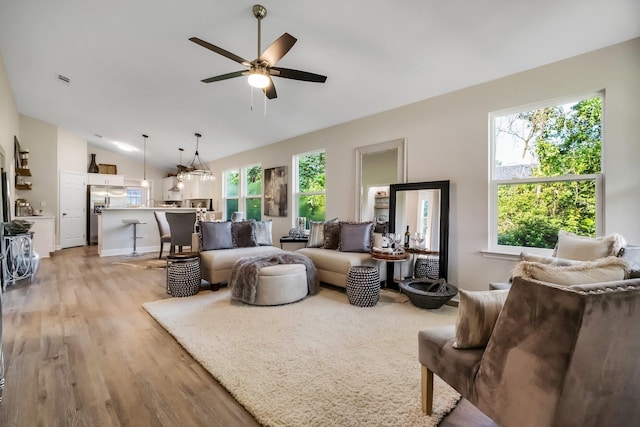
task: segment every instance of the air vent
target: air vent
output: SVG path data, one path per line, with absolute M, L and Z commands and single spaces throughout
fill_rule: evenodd
M 57 77 L 59 81 L 65 84 L 69 85 L 70 83 L 70 79 L 67 77 L 63 75 L 58 74 Z
M 103 136 L 97 133 L 94 133 L 94 137 L 95 136 L 98 138 L 103 138 Z

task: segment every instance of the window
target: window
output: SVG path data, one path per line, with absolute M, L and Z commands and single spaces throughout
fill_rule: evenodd
M 568 99 L 549 105 L 541 105 L 491 114 L 491 220 L 489 246 L 491 250 L 514 252 L 527 248 L 552 249 L 556 243 L 558 231 L 562 229 L 581 235 L 593 236 L 600 234 L 603 208 L 601 193 L 602 95 L 593 95 L 576 99 Z
M 127 187 L 126 191 L 127 195 L 127 206 L 131 207 L 132 206 L 144 206 L 146 200 L 143 200 L 144 188 L 142 187 Z
M 229 170 L 224 172 L 224 182 L 225 186 L 224 191 L 224 201 L 226 220 L 231 220 L 231 215 L 235 212 L 239 210 L 239 173 L 238 169 Z
M 261 220 L 262 202 L 262 173 L 261 164 L 248 166 L 242 169 L 242 176 L 238 169 L 229 170 L 224 172 L 225 180 L 225 188 L 224 192 L 225 196 L 225 204 L 226 219 L 230 220 L 233 213 L 237 211 L 244 212 L 243 219 L 250 219 Z
M 244 169 L 244 181 L 246 184 L 244 193 L 245 197 L 245 218 L 250 219 L 261 220 L 262 208 L 262 172 L 261 165 L 253 165 Z
M 325 220 L 325 150 L 313 152 L 294 156 L 294 186 L 295 190 L 294 203 L 294 209 L 298 217 L 304 217 L 308 220 L 319 221 Z

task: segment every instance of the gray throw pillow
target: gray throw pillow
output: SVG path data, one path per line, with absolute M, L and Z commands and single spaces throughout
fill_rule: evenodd
M 241 248 L 246 247 L 253 247 L 258 246 L 255 231 L 255 220 L 249 221 L 231 222 L 231 232 L 233 244 L 233 247 L 237 247 Z
M 259 246 L 273 246 L 272 237 L 272 220 L 265 221 L 255 221 L 255 234 L 257 242 Z
M 200 222 L 201 244 L 201 251 L 204 251 L 220 249 L 228 249 L 233 248 L 233 244 L 231 232 L 231 222 Z
M 372 234 L 374 225 L 372 222 L 358 223 L 340 222 L 340 233 L 339 250 L 343 252 L 361 252 L 366 253 L 371 252 L 372 244 Z

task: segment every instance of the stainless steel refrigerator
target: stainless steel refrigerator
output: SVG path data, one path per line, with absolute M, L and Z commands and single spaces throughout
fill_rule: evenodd
M 127 191 L 126 187 L 93 185 L 87 187 L 87 202 L 88 206 L 87 211 L 87 228 L 88 244 L 98 244 L 98 217 L 101 213 L 103 208 L 108 207 L 127 208 Z

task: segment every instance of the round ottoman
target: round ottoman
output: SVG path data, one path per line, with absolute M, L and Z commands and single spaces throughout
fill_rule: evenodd
M 199 290 L 201 282 L 200 260 L 198 252 L 189 252 L 185 253 L 178 253 L 167 255 L 167 293 L 174 297 L 182 297 L 191 296 L 197 294 Z
M 308 293 L 307 277 L 305 264 L 279 264 L 261 268 L 259 273 L 255 299 L 253 305 L 267 306 L 287 304 L 298 301 L 306 297 Z
M 347 276 L 346 290 L 349 301 L 352 305 L 363 307 L 368 307 L 375 306 L 379 299 L 380 293 L 380 277 L 377 268 L 370 266 L 354 266 L 349 269 Z

